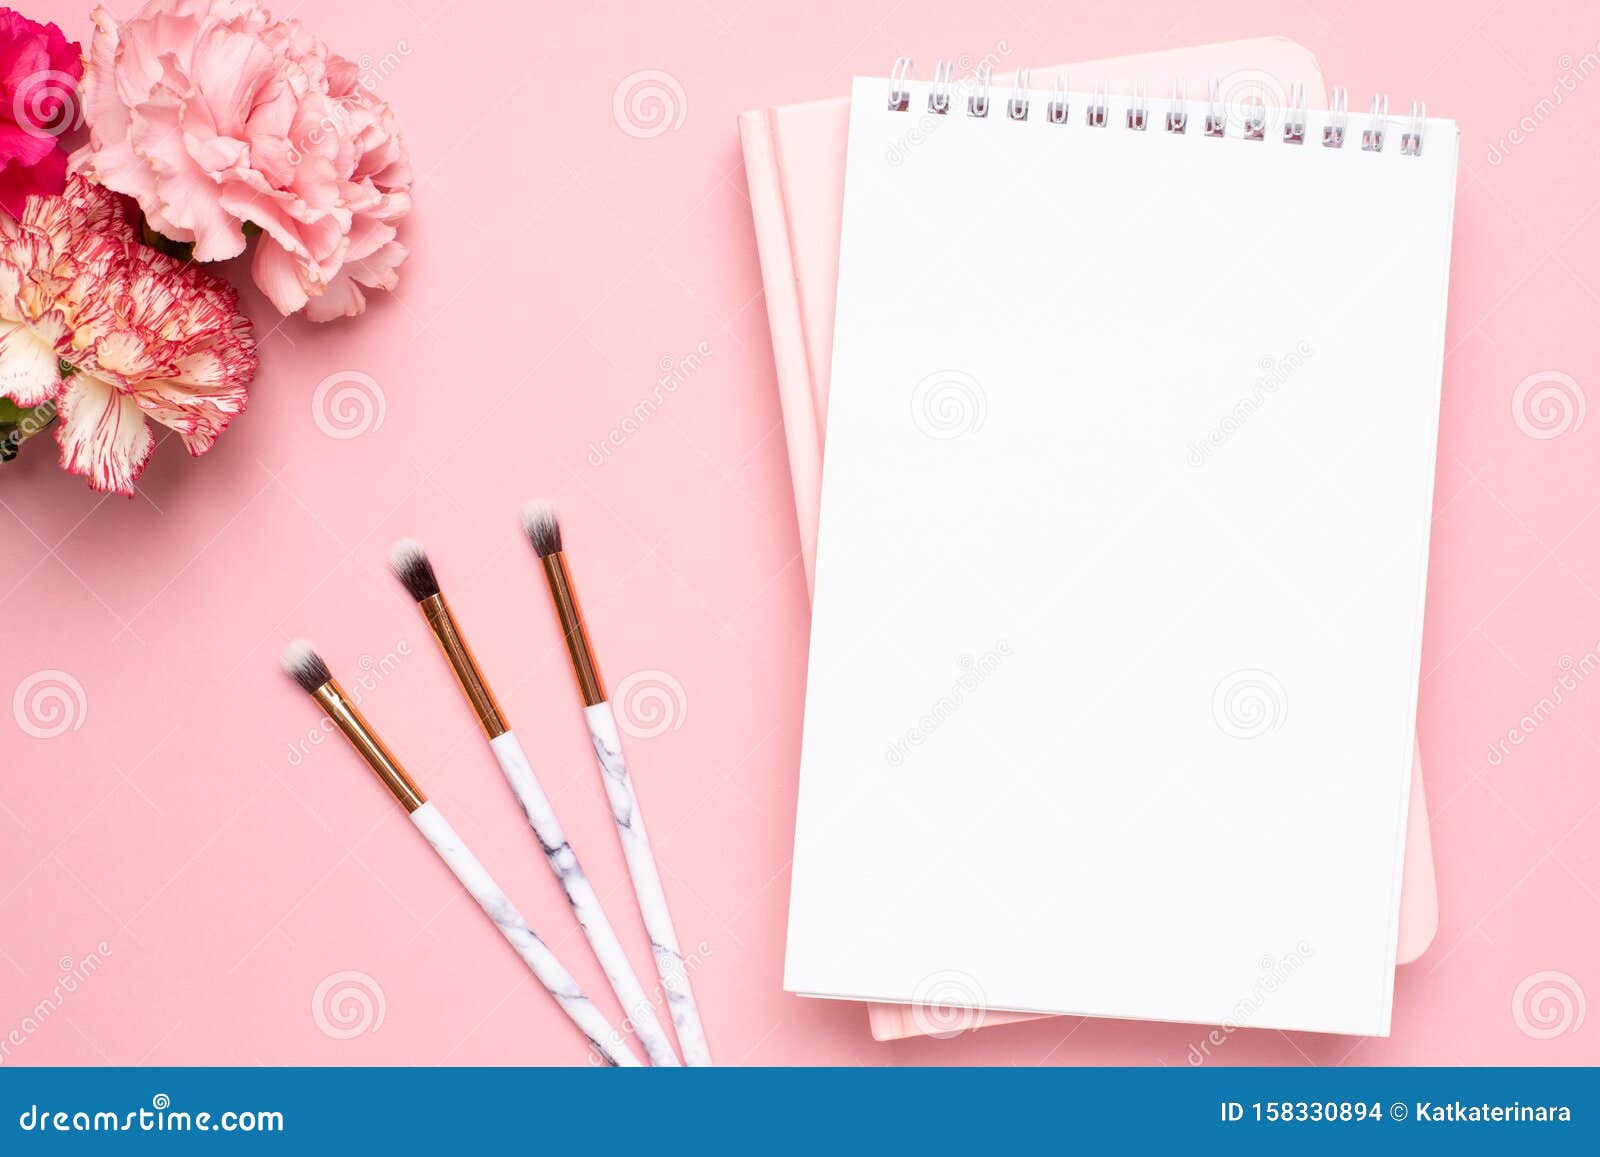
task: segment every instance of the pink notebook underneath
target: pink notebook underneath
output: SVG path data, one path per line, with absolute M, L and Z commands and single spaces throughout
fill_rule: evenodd
M 827 406 L 849 109 L 847 98 L 745 112 L 739 123 L 776 365 L 808 589 L 813 579 Z M 1101 80 L 1114 92 L 1126 92 L 1142 81 L 1155 93 L 1181 78 L 1191 94 L 1204 94 L 1211 79 L 1219 79 L 1224 99 L 1238 100 L 1247 92 L 1280 105 L 1293 85 L 1303 85 L 1310 107 L 1327 107 L 1320 68 L 1310 52 L 1287 38 L 1262 38 L 1064 66 L 1081 89 Z M 1414 765 L 1396 962 L 1411 963 L 1427 949 L 1438 927 L 1437 893 L 1419 757 Z M 941 1018 L 913 1005 L 868 1004 L 873 1037 L 885 1040 L 938 1033 Z M 1038 1015 L 991 1010 L 962 1020 L 963 1028 L 1037 1019 Z M 1034 84 L 1049 85 L 1049 75 L 1035 69 Z

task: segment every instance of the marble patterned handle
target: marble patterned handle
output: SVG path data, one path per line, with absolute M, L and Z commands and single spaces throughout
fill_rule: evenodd
M 670 1041 L 621 944 L 562 829 L 555 812 L 513 731 L 507 731 L 490 740 L 490 745 L 554 873 L 564 889 L 575 916 L 626 1015 L 624 1031 L 632 1024 L 652 1065 L 660 1067 L 680 1065 Z
M 712 1062 L 641 811 L 622 750 L 611 703 L 604 701 L 585 708 L 585 715 L 601 774 L 632 883 L 685 1061 L 689 1066 L 705 1066 Z
M 413 822 L 567 1015 L 608 1063 L 616 1066 L 640 1067 L 639 1061 L 553 953 L 533 931 L 509 899 L 432 803 L 426 803 L 410 814 Z

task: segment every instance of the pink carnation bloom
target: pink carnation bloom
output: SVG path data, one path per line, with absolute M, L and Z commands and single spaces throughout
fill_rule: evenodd
M 93 489 L 132 495 L 134 483 L 155 446 L 149 420 L 173 429 L 193 456 L 206 452 L 231 419 L 245 410 L 247 386 L 258 365 L 250 322 L 239 312 L 236 291 L 212 275 L 138 243 L 114 194 L 74 176 L 61 197 L 29 197 L 20 220 L 0 220 L 0 393 L 27 407 L 55 398 L 60 416 L 57 434 L 63 468 L 87 476 Z M 62 378 L 62 361 L 75 371 Z
M 389 107 L 361 82 L 358 65 L 333 54 L 295 20 L 277 21 L 254 0 L 151 0 L 138 14 L 120 24 L 105 8 L 98 8 L 82 96 L 90 140 L 73 157 L 74 168 L 135 199 L 153 228 L 173 240 L 193 243 L 196 261 L 233 258 L 245 250 L 247 221 L 262 229 L 251 269 L 256 284 L 285 316 L 301 309 L 315 322 L 359 314 L 366 307 L 363 287 L 391 289 L 407 251 L 396 239 L 396 225 L 410 209 L 411 168 Z

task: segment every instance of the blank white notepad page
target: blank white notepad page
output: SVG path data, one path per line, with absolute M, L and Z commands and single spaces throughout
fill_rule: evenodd
M 1260 141 L 1204 136 L 1205 102 L 1190 103 L 1186 134 L 1169 134 L 1157 99 L 1144 132 L 1125 127 L 1126 104 L 1113 96 L 1105 128 L 1084 124 L 1085 96 L 1071 96 L 1067 125 L 1046 119 L 1047 91 L 1029 94 L 1030 118 L 1012 121 L 999 88 L 985 118 L 967 116 L 963 91 L 943 118 L 926 113 L 928 85 L 913 82 L 906 111 L 889 110 L 887 80 L 858 78 L 854 87 L 785 985 L 810 995 L 1386 1035 L 1419 670 L 1457 143 L 1453 122 L 1426 120 L 1420 156 L 1401 153 L 1406 118 L 1389 118 L 1381 152 L 1361 149 L 1367 115 L 1352 113 L 1342 149 L 1320 144 L 1327 113 L 1309 114 L 1305 144 L 1286 144 L 1278 114 Z

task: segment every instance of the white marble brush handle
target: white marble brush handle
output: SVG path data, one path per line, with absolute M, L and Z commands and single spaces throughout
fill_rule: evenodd
M 712 1062 L 644 822 L 623 754 L 611 704 L 604 701 L 585 708 L 585 715 L 613 817 L 641 913 L 685 1061 L 689 1066 L 709 1066 Z
M 628 1019 L 638 1036 L 652 1065 L 660 1067 L 680 1065 L 668 1036 L 635 973 L 616 934 L 566 837 L 554 810 L 513 731 L 506 731 L 489 742 L 552 870 L 565 891 L 573 912 Z
M 600 1055 L 613 1065 L 639 1067 L 639 1061 L 553 953 L 533 931 L 509 899 L 432 803 L 426 803 L 410 814 L 414 823 L 568 1016 L 577 1025 Z

